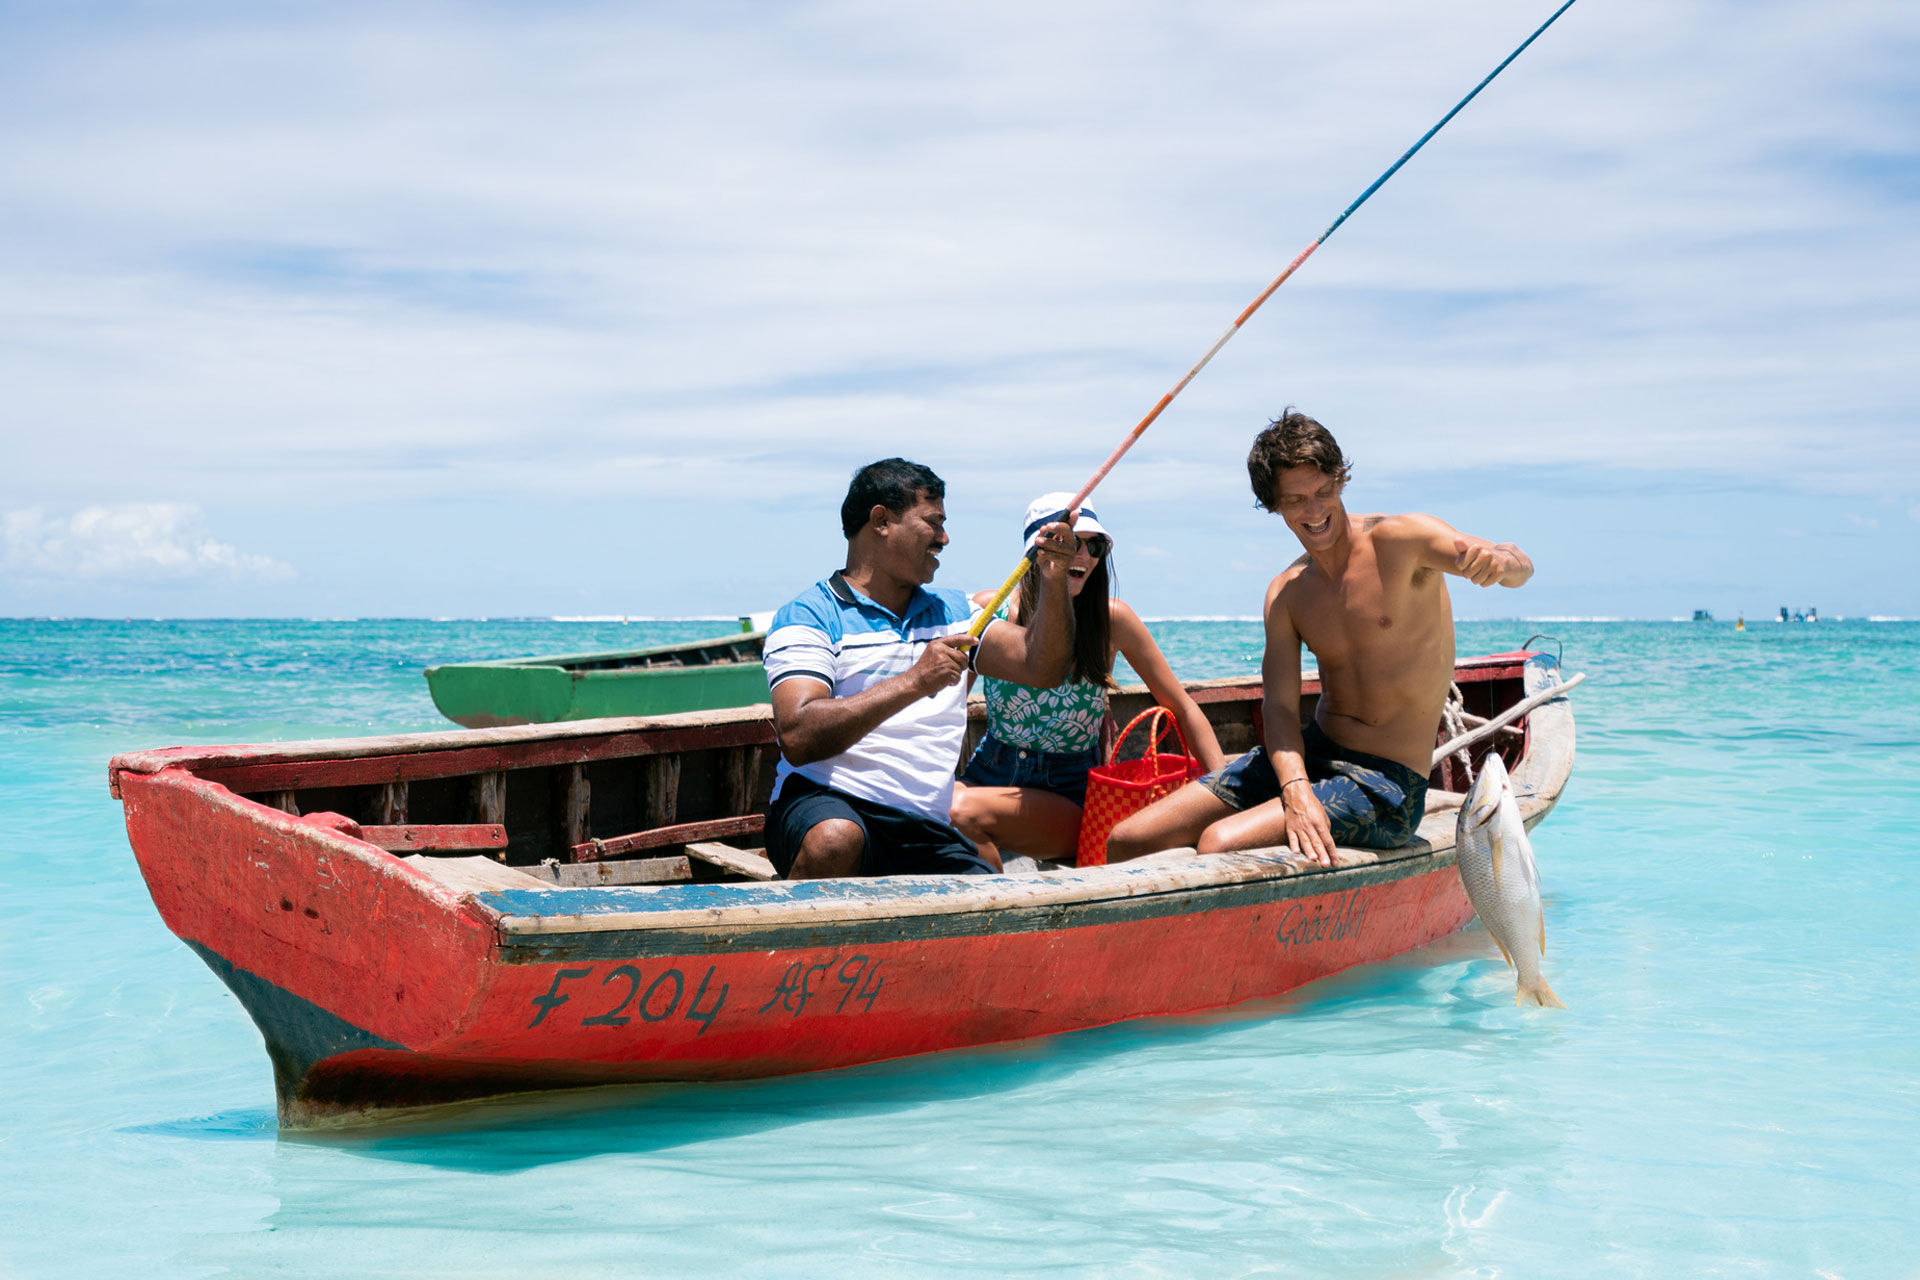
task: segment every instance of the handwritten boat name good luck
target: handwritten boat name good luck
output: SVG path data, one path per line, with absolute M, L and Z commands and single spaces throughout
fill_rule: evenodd
M 1282 947 L 1302 946 L 1323 941 L 1338 941 L 1359 935 L 1367 910 L 1367 904 L 1359 899 L 1359 889 L 1341 893 L 1330 903 L 1323 901 L 1309 907 L 1299 903 L 1289 906 L 1281 917 L 1277 931 L 1277 939 Z
M 662 1023 L 678 1013 L 683 1019 L 700 1023 L 696 1037 L 706 1033 L 724 1007 L 732 985 L 723 981 L 708 1005 L 707 993 L 719 966 L 710 965 L 687 1001 L 688 982 L 681 969 L 669 967 L 657 972 L 643 989 L 644 974 L 638 966 L 623 963 L 612 967 L 599 981 L 616 1002 L 599 1012 L 590 1012 L 591 1002 L 582 997 L 578 1027 L 616 1027 L 629 1025 L 636 1015 L 644 1023 Z M 837 954 L 817 963 L 790 962 L 765 1003 L 756 1010 L 756 1015 L 783 1012 L 797 1019 L 815 998 L 832 999 L 834 982 L 840 986 L 832 1013 L 870 1012 L 885 982 L 880 973 L 882 962 L 861 953 L 842 958 Z M 558 968 L 547 991 L 530 999 L 536 1011 L 527 1029 L 541 1026 L 555 1010 L 576 1000 L 562 985 L 590 980 L 599 967 L 590 965 Z

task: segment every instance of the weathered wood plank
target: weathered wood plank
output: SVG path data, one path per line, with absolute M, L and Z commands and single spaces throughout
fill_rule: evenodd
M 483 823 L 448 825 L 422 824 L 392 825 L 362 825 L 358 837 L 378 847 L 393 852 L 422 852 L 442 850 L 505 849 L 509 843 L 504 825 Z
M 506 806 L 506 774 L 502 771 L 490 771 L 476 776 L 473 780 L 473 795 L 472 802 L 476 820 L 485 823 L 504 823 Z
M 416 748 L 406 754 L 358 754 L 344 752 L 285 762 L 257 763 L 243 761 L 203 764 L 194 756 L 218 754 L 194 748 L 175 748 L 116 757 L 116 767 L 151 773 L 165 767 L 184 767 L 235 792 L 253 794 L 274 790 L 373 784 L 382 781 L 455 777 L 496 770 L 533 768 L 737 746 L 772 744 L 775 736 L 766 707 L 760 707 L 759 719 L 737 723 L 609 735 L 589 739 L 557 734 L 550 739 L 506 746 L 462 748 L 456 741 Z M 454 739 L 512 730 L 467 730 L 434 736 Z M 561 725 L 539 725 L 526 728 L 557 730 Z M 366 739 L 378 749 L 390 740 Z
M 657 828 L 622 836 L 591 840 L 573 847 L 574 862 L 604 861 L 641 850 L 755 834 L 764 830 L 765 817 L 761 813 L 741 816 L 692 822 Z
M 685 852 L 688 856 L 754 880 L 768 881 L 780 879 L 778 873 L 765 855 L 735 848 L 721 843 L 696 841 L 685 844 Z
M 502 890 L 551 887 L 551 881 L 531 874 L 522 869 L 507 867 L 489 858 L 477 856 L 460 858 L 432 857 L 413 855 L 402 858 L 403 862 L 424 872 L 437 881 L 460 893 L 478 893 Z
M 655 884 L 689 882 L 693 878 L 688 857 L 676 856 L 577 864 L 546 863 L 534 871 L 544 882 L 564 887 L 586 887 Z
M 645 817 L 650 827 L 664 827 L 675 823 L 681 772 L 681 757 L 677 754 L 649 757 L 645 762 Z
M 755 790 L 762 761 L 763 748 L 756 746 L 740 746 L 727 751 L 723 766 L 723 802 L 731 812 L 737 814 L 746 812 L 754 808 Z
M 559 842 L 563 847 L 571 848 L 587 841 L 590 835 L 591 815 L 590 787 L 583 764 L 571 764 L 557 770 L 558 795 L 556 809 L 559 825 Z
M 110 762 L 110 768 L 150 773 L 162 768 L 276 763 L 463 749 L 497 749 L 559 741 L 590 742 L 613 738 L 638 738 L 672 742 L 683 733 L 771 725 L 771 705 L 763 703 L 744 707 L 653 716 L 417 733 L 275 743 L 163 748 L 123 753 Z
M 364 825 L 389 826 L 401 825 L 407 822 L 409 795 L 408 783 L 404 781 L 382 783 L 375 790 L 368 806 L 368 814 Z

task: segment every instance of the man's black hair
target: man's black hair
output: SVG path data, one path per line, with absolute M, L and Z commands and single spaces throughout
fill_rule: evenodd
M 882 506 L 896 515 L 901 515 L 921 500 L 938 501 L 944 500 L 944 483 L 934 472 L 925 466 L 896 457 L 871 463 L 855 471 L 840 512 L 844 536 L 850 540 L 868 524 L 874 505 Z

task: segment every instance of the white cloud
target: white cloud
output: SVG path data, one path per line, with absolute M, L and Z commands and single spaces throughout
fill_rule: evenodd
M 732 6 L 130 6 L 13 6 L 0 20 L 14 75 L 0 89 L 0 386 L 0 508 L 167 494 L 223 507 L 233 496 L 308 514 L 348 497 L 398 506 L 502 497 L 545 508 L 557 545 L 579 498 L 631 498 L 640 525 L 657 498 L 712 487 L 771 546 L 784 504 L 839 487 L 854 463 L 895 451 L 927 460 L 973 501 L 1016 511 L 1032 493 L 1076 485 L 1276 270 L 1551 9 L 1537 0 L 1423 6 L 1375 0 L 1226 5 L 810 0 L 743 13 Z M 1225 350 L 1102 489 L 1204 514 L 1248 508 L 1241 459 L 1252 430 L 1289 400 L 1329 422 L 1370 480 L 1471 469 L 1495 489 L 1526 467 L 1678 469 L 1848 494 L 1920 483 L 1920 395 L 1909 354 L 1920 345 L 1920 226 L 1913 183 L 1920 8 L 1887 0 L 1763 6 L 1729 0 L 1615 0 L 1575 7 L 1356 216 Z M 1186 555 L 1200 544 L 1166 525 L 1139 531 Z
M 133 503 L 86 507 L 66 517 L 50 515 L 39 507 L 9 512 L 5 519 L 6 567 L 21 576 L 65 577 L 134 582 L 179 581 L 205 578 L 273 581 L 291 579 L 293 568 L 269 557 L 244 553 L 207 535 L 199 508 L 187 504 Z

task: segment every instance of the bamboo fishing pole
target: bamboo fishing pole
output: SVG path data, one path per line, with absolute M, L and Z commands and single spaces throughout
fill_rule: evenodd
M 1267 287 L 1234 319 L 1233 323 L 1172 388 L 1167 391 L 1075 495 L 1064 512 L 1069 519 L 1132 446 L 1245 323 L 1331 235 L 1430 140 L 1569 8 L 1576 0 L 1566 0 L 1559 8 L 1354 200 L 1315 240 L 1305 247 Z M 976 640 L 1033 563 L 1025 554 L 969 630 Z

